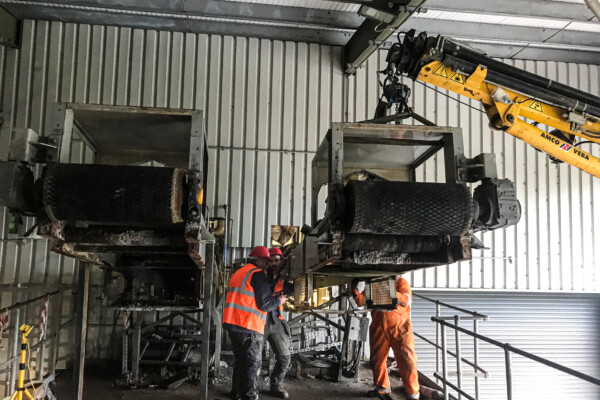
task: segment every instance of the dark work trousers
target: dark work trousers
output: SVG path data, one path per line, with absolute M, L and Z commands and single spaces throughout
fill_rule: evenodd
M 281 320 L 277 323 L 272 321 L 272 320 L 269 316 L 265 328 L 265 338 L 269 343 L 274 352 L 276 362 L 271 375 L 271 387 L 276 387 L 282 385 L 285 375 L 289 368 L 291 363 L 290 342 L 290 332 L 289 327 L 286 321 Z
M 228 330 L 229 336 L 232 342 L 234 357 L 234 369 L 232 379 L 232 391 L 239 398 L 243 400 L 258 400 L 258 392 L 256 383 L 257 377 L 257 373 L 261 365 L 262 355 L 263 335 L 258 333 L 245 333 Z

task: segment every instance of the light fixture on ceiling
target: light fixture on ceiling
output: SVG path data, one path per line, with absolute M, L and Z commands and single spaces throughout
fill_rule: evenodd
M 358 9 L 358 14 L 366 18 L 372 19 L 381 23 L 391 24 L 396 17 L 396 15 L 386 11 L 381 10 L 371 7 L 367 5 L 363 5 Z

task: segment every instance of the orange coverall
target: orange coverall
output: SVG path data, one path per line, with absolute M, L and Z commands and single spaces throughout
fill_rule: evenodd
M 419 389 L 417 365 L 417 359 L 414 349 L 414 339 L 410 316 L 412 297 L 412 291 L 410 286 L 404 278 L 400 278 L 395 281 L 396 295 L 399 302 L 404 302 L 406 306 L 398 305 L 396 309 L 391 311 L 372 311 L 372 320 L 369 331 L 370 353 L 370 362 L 372 367 L 374 383 L 378 390 L 389 392 L 390 384 L 387 368 L 387 360 L 390 348 L 393 350 L 399 372 L 409 399 L 419 399 Z M 358 306 L 364 306 L 365 296 L 354 289 L 354 295 Z

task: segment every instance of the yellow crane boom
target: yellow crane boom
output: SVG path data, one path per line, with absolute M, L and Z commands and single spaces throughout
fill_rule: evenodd
M 600 159 L 577 146 L 585 142 L 600 143 L 600 98 L 535 75 L 489 58 L 481 53 L 443 37 L 427 37 L 426 33 L 415 36 L 413 31 L 406 33 L 403 44 L 395 44 L 387 55 L 388 67 L 383 72 L 392 81 L 398 82 L 398 77 L 402 75 L 460 94 L 481 102 L 490 121 L 490 128 L 507 132 L 555 158 L 600 178 Z M 538 123 L 556 129 L 549 132 L 539 129 Z

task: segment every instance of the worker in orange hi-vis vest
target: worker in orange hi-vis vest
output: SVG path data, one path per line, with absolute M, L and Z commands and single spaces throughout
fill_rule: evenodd
M 270 256 L 267 248 L 263 246 L 256 246 L 249 255 L 249 262 L 233 274 L 230 280 L 222 320 L 224 328 L 228 331 L 232 343 L 234 356 L 234 369 L 232 379 L 232 389 L 231 393 L 233 400 L 258 400 L 258 393 L 256 385 L 257 374 L 262 360 L 262 351 L 263 337 L 268 313 L 277 310 L 280 305 L 285 303 L 287 299 L 285 295 L 274 296 L 266 274 Z
M 370 355 L 370 360 L 375 388 L 367 393 L 371 397 L 378 397 L 382 399 L 388 399 L 391 391 L 387 367 L 387 359 L 391 348 L 394 354 L 399 372 L 402 379 L 407 399 L 419 399 L 420 386 L 418 381 L 417 358 L 414 349 L 414 339 L 410 315 L 411 315 L 412 291 L 410 286 L 405 279 L 397 276 L 395 283 L 396 296 L 398 300 L 398 304 L 395 310 L 372 310 L 372 320 L 369 331 Z M 354 279 L 351 285 L 352 294 L 358 306 L 363 306 L 365 302 L 364 289 L 364 283 Z
M 272 395 L 285 399 L 290 396 L 283 386 L 283 382 L 285 375 L 289 368 L 291 362 L 290 343 L 290 329 L 283 315 L 283 305 L 280 305 L 277 310 L 272 311 L 268 314 L 265 332 L 265 340 L 268 340 L 274 352 L 276 362 L 271 375 L 270 389 Z M 280 248 L 269 248 L 270 258 L 269 267 L 267 273 L 274 296 L 278 296 L 282 294 L 286 296 L 293 294 L 293 285 L 286 281 L 286 277 L 282 273 L 284 262 L 283 254 Z

